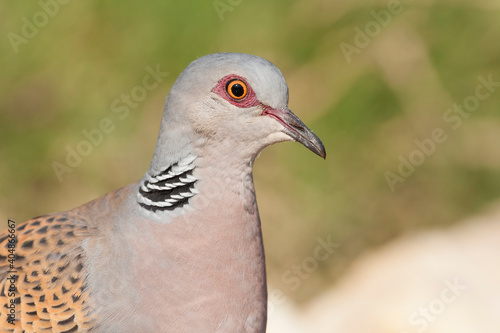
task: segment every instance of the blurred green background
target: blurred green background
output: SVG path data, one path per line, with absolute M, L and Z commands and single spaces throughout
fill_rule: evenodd
M 165 96 L 179 73 L 190 61 L 209 53 L 225 51 L 249 53 L 265 57 L 281 69 L 290 87 L 290 107 L 321 137 L 329 154 L 325 162 L 297 144 L 287 143 L 267 148 L 255 163 L 255 179 L 265 241 L 270 283 L 296 302 L 306 301 L 337 280 L 356 258 L 398 236 L 418 230 L 452 225 L 462 218 L 477 213 L 500 196 L 500 87 L 496 85 L 455 130 L 442 118 L 453 105 L 471 101 L 481 83 L 479 77 L 500 83 L 500 6 L 495 1 L 404 1 L 393 9 L 387 1 L 197 1 L 69 1 L 65 2 L 0 2 L 0 203 L 2 226 L 8 217 L 19 222 L 38 215 L 72 208 L 105 193 L 140 179 L 147 169 L 155 146 Z M 51 164 L 65 161 L 67 147 L 75 148 L 84 138 L 82 131 L 98 128 L 101 119 L 110 118 L 116 127 L 69 173 L 59 182 Z M 113 101 L 142 83 L 148 65 L 170 74 L 122 119 L 110 110 Z M 397 175 L 400 159 L 418 156 L 416 140 L 427 142 L 436 128 L 442 128 L 447 138 L 402 182 L 397 182 L 392 191 L 386 180 L 386 171 Z M 294 290 L 283 276 L 313 254 L 319 239 L 329 238 L 340 246 Z M 40 25 L 31 30 L 26 22 Z

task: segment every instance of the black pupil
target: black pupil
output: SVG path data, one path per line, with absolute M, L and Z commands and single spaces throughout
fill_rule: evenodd
M 244 89 L 242 85 L 238 83 L 235 84 L 231 86 L 231 91 L 234 96 L 239 97 L 243 96 L 244 92 Z

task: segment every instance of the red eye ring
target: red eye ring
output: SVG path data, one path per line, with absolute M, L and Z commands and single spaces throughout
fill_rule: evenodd
M 226 87 L 226 91 L 230 97 L 236 100 L 240 100 L 246 97 L 248 92 L 248 89 L 246 83 L 241 80 L 237 79 L 234 79 L 227 82 Z
M 229 74 L 220 79 L 217 83 L 212 90 L 212 92 L 221 97 L 232 105 L 241 108 L 246 108 L 253 107 L 257 106 L 261 104 L 251 86 L 246 79 L 238 75 L 234 74 Z

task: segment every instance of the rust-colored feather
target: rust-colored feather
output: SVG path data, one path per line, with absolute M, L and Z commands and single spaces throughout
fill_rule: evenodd
M 14 267 L 10 267 L 8 259 L 10 238 L 7 231 L 0 235 L 0 332 L 86 332 L 94 325 L 95 317 L 88 305 L 88 294 L 85 283 L 86 275 L 84 265 L 84 255 L 81 245 L 83 240 L 93 233 L 86 222 L 81 216 L 77 216 L 67 213 L 59 213 L 35 218 L 16 226 L 15 231 L 16 238 Z M 15 322 L 9 322 L 8 314 L 13 312 L 7 307 L 13 298 L 15 303 Z M 9 295 L 9 288 L 12 288 L 9 279 L 13 274 L 17 276 L 14 294 Z

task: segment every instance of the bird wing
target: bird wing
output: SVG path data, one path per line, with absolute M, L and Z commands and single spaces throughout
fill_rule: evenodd
M 94 325 L 95 318 L 88 304 L 88 294 L 85 283 L 84 253 L 81 241 L 93 234 L 93 230 L 82 216 L 66 212 L 34 218 L 0 234 L 0 332 L 85 332 Z M 16 241 L 12 241 L 13 233 Z

